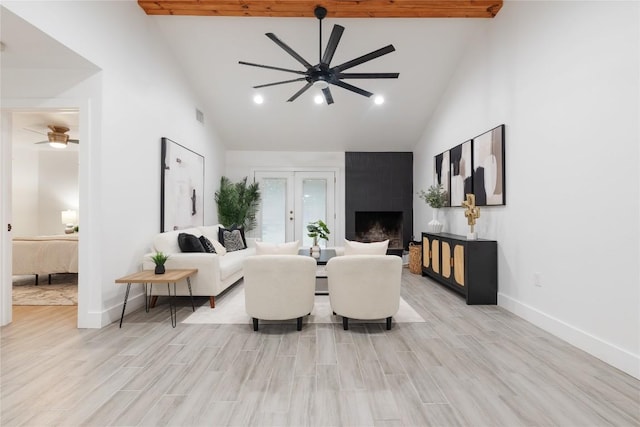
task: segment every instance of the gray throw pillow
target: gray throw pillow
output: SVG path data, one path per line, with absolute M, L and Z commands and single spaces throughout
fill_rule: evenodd
M 225 249 L 229 252 L 245 249 L 246 247 L 242 239 L 241 233 L 238 229 L 231 231 L 224 231 L 224 243 Z

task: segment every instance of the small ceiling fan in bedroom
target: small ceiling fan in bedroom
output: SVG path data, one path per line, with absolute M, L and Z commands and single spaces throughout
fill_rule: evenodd
M 293 73 L 301 75 L 299 78 L 271 83 L 254 86 L 255 89 L 289 83 L 306 81 L 305 85 L 286 101 L 291 103 L 312 86 L 320 88 L 328 105 L 334 102 L 329 85 L 337 86 L 366 97 L 372 97 L 372 93 L 343 81 L 345 79 L 385 79 L 398 78 L 399 73 L 344 73 L 343 71 L 395 51 L 394 46 L 390 44 L 384 47 L 354 59 L 333 67 L 330 64 L 345 28 L 339 25 L 334 25 L 324 53 L 322 51 L 322 20 L 327 16 L 327 9 L 318 5 L 313 12 L 319 21 L 319 64 L 312 65 L 271 32 L 265 35 L 269 38 L 304 66 L 306 70 L 302 71 L 241 61 L 238 63 L 245 65 Z
M 67 133 L 70 129 L 66 126 L 48 125 L 50 132 L 46 133 L 48 139 L 44 141 L 35 142 L 35 144 L 49 144 L 51 147 L 61 149 L 66 148 L 69 143 L 79 144 L 79 139 L 71 139 Z M 44 135 L 44 133 L 30 129 L 24 128 L 27 130 Z

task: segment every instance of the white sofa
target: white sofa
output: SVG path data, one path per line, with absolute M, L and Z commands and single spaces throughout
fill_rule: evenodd
M 227 252 L 223 255 L 208 253 L 182 253 L 178 244 L 178 234 L 183 233 L 193 234 L 197 237 L 203 235 L 211 241 L 218 241 L 218 232 L 220 225 L 212 225 L 166 232 L 156 235 L 153 239 L 150 253 L 144 255 L 142 265 L 143 270 L 152 270 L 156 267 L 150 257 L 156 252 L 162 252 L 170 256 L 164 265 L 168 269 L 195 268 L 199 271 L 190 278 L 193 296 L 209 296 L 211 308 L 215 308 L 215 297 L 243 277 L 243 263 L 246 257 L 255 255 L 255 238 L 246 238 L 248 248 L 243 250 Z M 159 295 L 167 295 L 166 286 L 153 286 L 151 294 L 156 297 L 152 300 L 152 305 Z M 177 284 L 177 295 L 189 296 L 186 280 Z

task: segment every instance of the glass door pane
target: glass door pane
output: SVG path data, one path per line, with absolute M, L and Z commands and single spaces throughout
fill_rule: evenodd
M 276 243 L 282 243 L 293 240 L 293 209 L 292 205 L 293 195 L 293 174 L 286 172 L 255 172 L 255 180 L 258 182 L 261 195 L 261 206 L 258 215 L 258 224 L 255 235 L 265 242 Z
M 335 233 L 334 225 L 335 211 L 334 207 L 335 205 L 334 199 L 335 175 L 333 172 L 295 172 L 295 198 L 297 214 L 295 224 L 295 239 L 300 241 L 302 247 L 311 247 L 313 244 L 313 239 L 308 236 L 306 226 L 311 222 L 321 220 L 325 222 L 332 233 Z M 319 240 L 318 243 L 320 247 L 334 246 L 334 234 L 329 234 L 329 241 Z
M 261 189 L 263 207 L 261 210 L 262 216 L 261 220 L 262 226 L 262 240 L 266 242 L 281 243 L 286 241 L 286 215 L 282 214 L 286 211 L 286 179 L 273 179 L 269 178 L 262 181 L 263 185 Z
M 319 220 L 326 222 L 327 215 L 326 200 L 327 185 L 326 180 L 320 179 L 302 179 L 302 221 L 305 228 L 303 233 L 302 246 L 309 247 L 313 245 L 313 239 L 307 236 L 306 225 L 310 223 Z M 319 238 L 318 242 L 319 246 L 326 247 L 326 241 Z

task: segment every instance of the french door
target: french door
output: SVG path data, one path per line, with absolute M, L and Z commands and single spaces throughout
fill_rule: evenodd
M 335 171 L 255 171 L 254 180 L 259 183 L 261 195 L 261 205 L 258 220 L 257 234 L 264 242 L 279 243 L 299 240 L 302 247 L 311 246 L 313 242 L 307 235 L 306 225 L 321 219 L 326 223 L 330 231 L 335 231 Z M 319 241 L 320 246 L 334 246 L 334 234 L 329 234 L 329 241 Z

